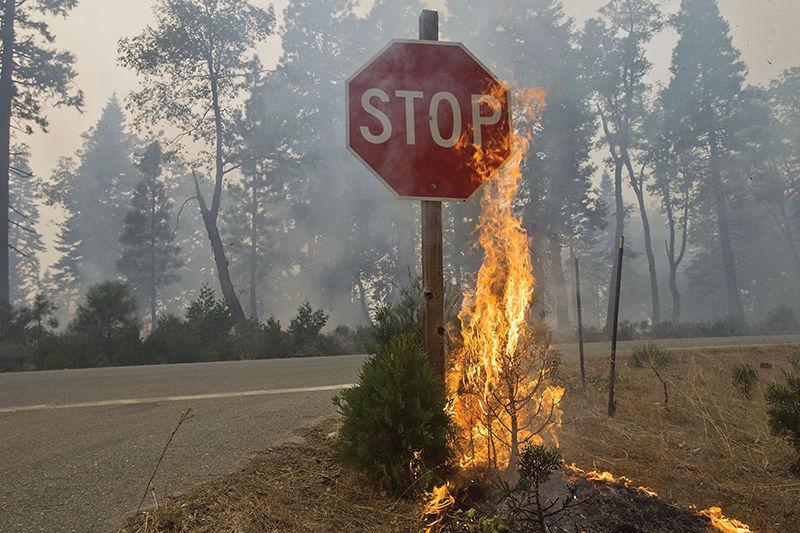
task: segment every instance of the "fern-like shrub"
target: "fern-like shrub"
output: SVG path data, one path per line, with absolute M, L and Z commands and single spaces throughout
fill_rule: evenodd
M 363 365 L 358 385 L 341 393 L 333 401 L 344 418 L 338 437 L 337 448 L 342 458 L 351 465 L 365 472 L 391 492 L 412 494 L 425 489 L 437 478 L 437 470 L 451 458 L 451 448 L 449 442 L 450 420 L 445 411 L 446 398 L 443 383 L 430 368 L 418 335 L 413 333 L 394 337 L 379 345 L 375 354 Z
M 800 358 L 795 354 L 790 360 L 792 368 L 791 372 L 784 370 L 785 383 L 774 383 L 768 385 L 766 395 L 768 406 L 767 410 L 770 428 L 774 435 L 787 439 L 797 452 L 798 460 L 794 468 L 800 475 Z

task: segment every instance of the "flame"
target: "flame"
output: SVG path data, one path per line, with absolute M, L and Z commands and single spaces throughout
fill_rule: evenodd
M 656 497 L 657 493 L 648 487 L 640 486 L 634 486 L 633 481 L 625 476 L 616 476 L 610 472 L 606 471 L 599 472 L 594 470 L 588 471 L 582 469 L 578 467 L 573 463 L 565 468 L 571 471 L 582 476 L 591 481 L 599 481 L 614 484 L 620 484 L 641 494 L 652 497 Z
M 558 405 L 564 393 L 563 388 L 550 386 L 546 383 L 554 353 L 546 337 L 538 335 L 527 319 L 535 285 L 528 236 L 520 218 L 512 210 L 522 174 L 520 169 L 533 134 L 512 134 L 511 147 L 502 139 L 495 139 L 482 146 L 471 144 L 471 132 L 465 132 L 455 147 L 471 156 L 471 165 L 474 172 L 485 183 L 478 226 L 480 232 L 479 243 L 483 251 L 483 262 L 478 272 L 475 291 L 466 295 L 459 314 L 463 347 L 451 353 L 451 364 L 446 376 L 450 412 L 463 433 L 459 449 L 461 466 L 512 467 L 522 445 L 542 443 L 541 433 L 547 433 L 557 444 L 556 427 L 560 426 L 561 412 Z M 524 121 L 533 123 L 544 105 L 544 89 L 534 88 L 519 92 Z M 501 103 L 506 96 L 505 87 L 496 83 L 488 91 Z M 493 171 L 508 155 L 510 150 L 511 155 L 497 176 L 492 178 Z
M 596 471 L 587 471 L 578 467 L 573 463 L 566 468 L 580 475 L 589 480 L 621 484 L 628 488 L 634 489 L 638 493 L 653 497 L 657 496 L 656 492 L 649 488 L 640 486 L 634 487 L 632 480 L 624 476 L 617 476 L 607 471 L 600 472 Z M 698 512 L 699 515 L 709 518 L 713 527 L 717 530 L 723 533 L 753 533 L 749 526 L 736 519 L 728 518 L 724 516 L 720 507 L 711 507 Z M 692 505 L 690 508 L 695 509 Z
M 709 508 L 699 511 L 699 514 L 708 518 L 716 529 L 724 533 L 753 533 L 749 527 L 749 526 L 736 519 L 728 518 L 723 515 L 721 507 L 709 507 Z
M 449 482 L 439 486 L 435 486 L 426 497 L 426 503 L 422 512 L 422 519 L 433 520 L 426 524 L 425 531 L 427 533 L 433 531 L 441 522 L 445 516 L 445 511 L 455 503 L 455 499 L 450 493 Z

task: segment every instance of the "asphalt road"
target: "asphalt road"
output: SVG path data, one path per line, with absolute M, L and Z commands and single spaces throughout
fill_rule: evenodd
M 183 411 L 191 406 L 194 416 L 180 427 L 153 483 L 157 499 L 228 471 L 250 454 L 287 438 L 295 430 L 333 412 L 331 399 L 338 387 L 356 381 L 363 356 L 332 357 L 32 372 L 0 374 L 0 532 L 53 531 L 109 531 L 120 525 L 123 516 L 136 507 L 164 444 Z M 800 343 L 800 337 L 749 337 L 663 341 L 668 348 L 715 347 Z M 587 357 L 608 357 L 608 343 L 587 344 Z M 566 358 L 578 357 L 575 344 L 560 347 Z M 637 343 L 620 343 L 619 352 L 625 354 Z M 145 504 L 153 504 L 152 495 Z

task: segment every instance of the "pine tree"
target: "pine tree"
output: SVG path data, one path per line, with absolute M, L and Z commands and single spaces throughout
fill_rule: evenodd
M 11 250 L 10 269 L 11 303 L 15 306 L 21 306 L 33 300 L 36 294 L 41 291 L 39 254 L 43 253 L 45 248 L 37 228 L 40 219 L 39 204 L 41 197 L 41 184 L 34 176 L 29 165 L 30 154 L 27 145 L 20 145 L 15 147 L 11 158 L 10 203 L 9 221 L 10 225 L 9 246 Z
M 48 124 L 43 108 L 46 102 L 80 109 L 83 103 L 83 95 L 74 85 L 75 71 L 73 67 L 75 59 L 73 54 L 53 48 L 54 36 L 51 32 L 47 18 L 51 16 L 66 17 L 70 10 L 77 4 L 77 0 L 33 0 L 29 1 L 3 0 L 0 4 L 0 118 L 0 303 L 10 303 L 11 291 L 9 280 L 10 221 L 9 204 L 10 199 L 12 124 L 14 129 L 30 134 L 34 124 L 46 132 Z
M 119 254 L 119 237 L 126 211 L 120 207 L 128 205 L 131 192 L 140 175 L 131 160 L 137 140 L 126 132 L 125 117 L 116 97 L 112 97 L 103 110 L 97 124 L 83 135 L 83 145 L 74 158 L 61 160 L 48 191 L 48 201 L 64 208 L 67 217 L 60 225 L 56 248 L 62 255 L 54 267 L 53 278 L 62 288 L 76 296 L 82 295 L 90 284 L 111 277 L 116 270 L 115 261 Z
M 194 173 L 196 197 L 211 246 L 221 291 L 238 328 L 243 328 L 246 318 L 230 275 L 225 247 L 218 229 L 225 177 L 243 165 L 235 143 L 235 118 L 240 111 L 239 101 L 252 84 L 252 74 L 262 69 L 255 48 L 272 33 L 275 19 L 273 8 L 265 9 L 244 1 L 224 0 L 209 2 L 198 0 L 160 0 L 154 4 L 155 23 L 135 37 L 122 39 L 119 43 L 119 61 L 123 66 L 133 69 L 140 77 L 143 88 L 130 96 L 131 107 L 137 110 L 137 124 L 151 129 L 155 124 L 167 124 L 205 147 L 204 156 L 195 162 L 206 165 L 213 175 L 213 188 L 209 204 L 200 188 L 199 180 Z
M 130 203 L 130 208 L 125 216 L 120 240 L 122 251 L 117 261 L 118 268 L 125 276 L 140 304 L 146 301 L 150 319 L 151 331 L 155 331 L 157 323 L 158 291 L 165 286 L 180 280 L 177 271 L 183 263 L 180 257 L 180 247 L 174 244 L 175 232 L 171 222 L 172 201 L 169 197 L 165 185 L 161 179 L 162 169 L 162 152 L 159 142 L 152 142 L 146 149 L 138 165 L 143 178 L 135 187 Z
M 745 317 L 738 277 L 732 231 L 731 194 L 742 188 L 740 172 L 732 166 L 731 154 L 737 143 L 737 114 L 742 102 L 745 67 L 731 41 L 729 24 L 722 18 L 715 0 L 682 0 L 680 11 L 670 20 L 680 37 L 673 52 L 671 68 L 672 77 L 664 95 L 667 119 L 674 127 L 672 133 L 680 150 L 688 153 L 695 159 L 704 161 L 703 178 L 700 182 L 700 199 L 716 228 L 716 248 L 719 255 L 727 303 L 727 314 L 733 320 L 743 322 Z

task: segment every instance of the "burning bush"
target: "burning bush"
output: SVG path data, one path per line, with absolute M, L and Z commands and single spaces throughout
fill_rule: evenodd
M 513 352 L 501 351 L 489 367 L 483 367 L 481 363 L 470 365 L 466 348 L 457 356 L 455 368 L 449 374 L 452 396 L 452 408 L 456 419 L 463 431 L 457 445 L 462 466 L 487 466 L 493 468 L 507 467 L 511 472 L 516 467 L 521 449 L 531 445 L 537 445 L 543 442 L 542 434 L 547 432 L 556 443 L 555 429 L 560 423 L 561 412 L 558 407 L 564 389 L 548 385 L 548 377 L 556 366 L 558 355 L 549 343 L 549 333 L 543 324 L 529 324 Z
M 452 351 L 446 380 L 451 409 L 460 430 L 458 449 L 460 465 L 515 469 L 520 449 L 527 445 L 541 444 L 543 432 L 550 432 L 555 440 L 554 426 L 560 422 L 559 402 L 564 392 L 562 388 L 548 385 L 548 378 L 557 356 L 550 343 L 550 335 L 545 325 L 530 320 L 530 307 L 535 284 L 528 236 L 520 218 L 513 208 L 521 174 L 521 165 L 529 146 L 530 136 L 514 134 L 512 157 L 498 175 L 492 176 L 490 160 L 503 150 L 473 148 L 476 171 L 485 178 L 478 228 L 480 232 L 479 242 L 483 255 L 474 292 L 465 296 L 459 316 L 461 327 L 461 347 Z M 544 90 L 533 88 L 519 95 L 526 120 L 534 123 L 544 105 Z
M 380 346 L 376 354 L 369 359 L 362 368 L 359 383 L 356 387 L 344 391 L 333 400 L 344 418 L 337 443 L 338 451 L 347 462 L 364 471 L 382 484 L 391 492 L 402 493 L 425 489 L 436 477 L 436 469 L 446 463 L 452 454 L 448 441 L 450 420 L 445 411 L 445 394 L 442 382 L 430 369 L 418 335 L 412 333 L 394 337 Z

